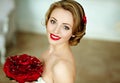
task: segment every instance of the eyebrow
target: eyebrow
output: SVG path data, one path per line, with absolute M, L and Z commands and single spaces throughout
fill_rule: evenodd
M 71 27 L 73 27 L 71 25 L 67 23 L 63 23 L 63 24 L 68 25 Z
M 53 19 L 57 21 L 57 19 L 53 17 L 50 17 Z
M 63 23 L 65 26 L 65 24 L 71 26 L 69 27 L 73 27 L 68 23 Z M 57 21 L 57 19 L 53 17 L 50 17 L 53 19 Z

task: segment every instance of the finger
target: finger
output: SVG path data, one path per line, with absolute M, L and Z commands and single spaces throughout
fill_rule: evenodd
M 12 80 L 12 82 L 17 82 L 14 80 Z

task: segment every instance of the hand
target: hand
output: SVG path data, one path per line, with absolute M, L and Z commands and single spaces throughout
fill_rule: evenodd
M 12 83 L 19 83 L 14 80 L 12 80 Z

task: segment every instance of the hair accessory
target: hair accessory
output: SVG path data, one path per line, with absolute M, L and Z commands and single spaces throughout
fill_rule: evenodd
M 87 19 L 86 16 L 83 16 L 82 21 L 83 24 L 86 24 L 87 23 Z

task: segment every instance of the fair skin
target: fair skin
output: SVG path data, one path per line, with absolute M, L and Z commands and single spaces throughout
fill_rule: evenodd
M 73 20 L 72 14 L 68 11 L 61 8 L 57 8 L 52 11 L 54 12 L 52 12 L 47 24 L 47 31 L 49 43 L 50 45 L 47 51 L 44 52 L 46 53 L 43 53 L 42 57 L 45 62 L 45 70 L 43 74 L 43 76 L 42 76 L 46 83 L 74 83 L 76 71 L 75 70 L 75 65 L 74 58 L 69 45 L 68 42 L 71 36 L 72 36 Z
M 45 63 L 45 68 L 42 76 L 43 80 L 47 83 L 74 83 L 76 74 L 75 64 L 74 57 L 72 53 L 71 49 L 68 42 L 70 38 L 72 35 L 73 22 L 73 18 L 72 14 L 68 11 L 61 8 L 55 8 L 52 12 L 50 17 L 48 21 L 46 29 L 47 29 L 47 33 L 50 46 L 49 47 L 41 56 L 41 58 Z M 25 82 L 27 83 L 31 83 L 31 82 Z M 35 83 L 33 81 L 32 83 Z

